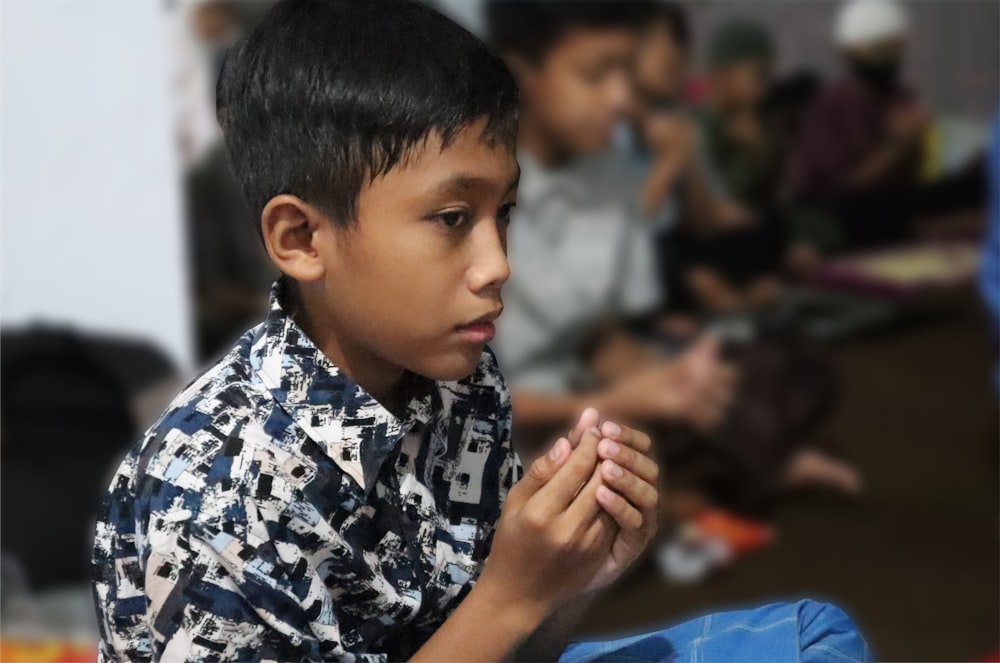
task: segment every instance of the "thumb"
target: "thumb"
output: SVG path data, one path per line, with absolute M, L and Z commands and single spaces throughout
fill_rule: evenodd
M 567 438 L 570 444 L 571 448 L 575 449 L 579 445 L 585 431 L 592 428 L 596 428 L 600 426 L 600 417 L 598 412 L 595 408 L 589 407 L 582 412 L 580 418 L 574 428 L 568 433 Z
M 522 486 L 522 491 L 526 493 L 526 497 L 534 494 L 548 482 L 569 456 L 571 451 L 570 443 L 566 437 L 560 437 L 547 452 L 535 459 L 518 483 L 518 486 Z

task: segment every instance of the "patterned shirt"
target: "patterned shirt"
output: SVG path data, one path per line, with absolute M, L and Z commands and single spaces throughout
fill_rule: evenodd
M 94 553 L 94 589 L 101 632 L 100 657 L 102 661 L 190 660 L 377 661 L 406 659 L 426 641 L 470 590 L 487 556 L 504 498 L 519 470 L 510 442 L 510 399 L 492 354 L 486 350 L 472 376 L 458 382 L 436 382 L 407 373 L 408 405 L 402 418 L 394 415 L 337 369 L 282 308 L 276 285 L 267 320 L 243 336 L 229 354 L 186 388 L 127 456 L 114 477 L 97 528 Z

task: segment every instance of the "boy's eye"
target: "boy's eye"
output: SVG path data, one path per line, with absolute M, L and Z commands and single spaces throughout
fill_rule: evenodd
M 441 222 L 446 228 L 456 228 L 464 224 L 467 220 L 467 214 L 462 211 L 447 211 L 435 215 L 435 219 Z
M 515 206 L 516 205 L 512 203 L 503 205 L 498 211 L 497 216 L 497 221 L 501 222 L 503 225 L 507 225 L 510 223 L 512 211 Z

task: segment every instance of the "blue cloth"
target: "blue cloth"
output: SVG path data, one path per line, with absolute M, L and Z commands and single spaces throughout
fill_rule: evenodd
M 659 631 L 610 641 L 572 643 L 559 658 L 560 663 L 590 663 L 598 661 L 612 663 L 654 662 L 687 663 L 852 663 L 873 661 L 872 653 L 854 623 L 842 610 L 830 604 L 805 600 L 795 603 L 777 603 L 749 610 L 712 614 Z
M 989 310 L 995 340 L 1000 338 L 1000 113 L 998 113 L 994 125 L 990 146 L 988 164 L 989 207 L 987 214 L 987 237 L 984 245 L 980 276 L 980 289 Z M 995 373 L 997 389 L 1000 389 L 1000 366 Z

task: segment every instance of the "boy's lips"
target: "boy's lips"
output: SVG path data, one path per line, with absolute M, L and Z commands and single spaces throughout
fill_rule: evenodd
M 474 343 L 486 343 L 492 340 L 495 335 L 495 325 L 491 322 L 482 322 L 468 325 L 464 325 L 458 328 L 458 331 L 464 340 Z
M 459 334 L 467 341 L 477 343 L 486 343 L 493 339 L 495 335 L 495 327 L 493 323 L 499 316 L 503 309 L 501 307 L 468 323 L 460 325 L 456 328 Z

